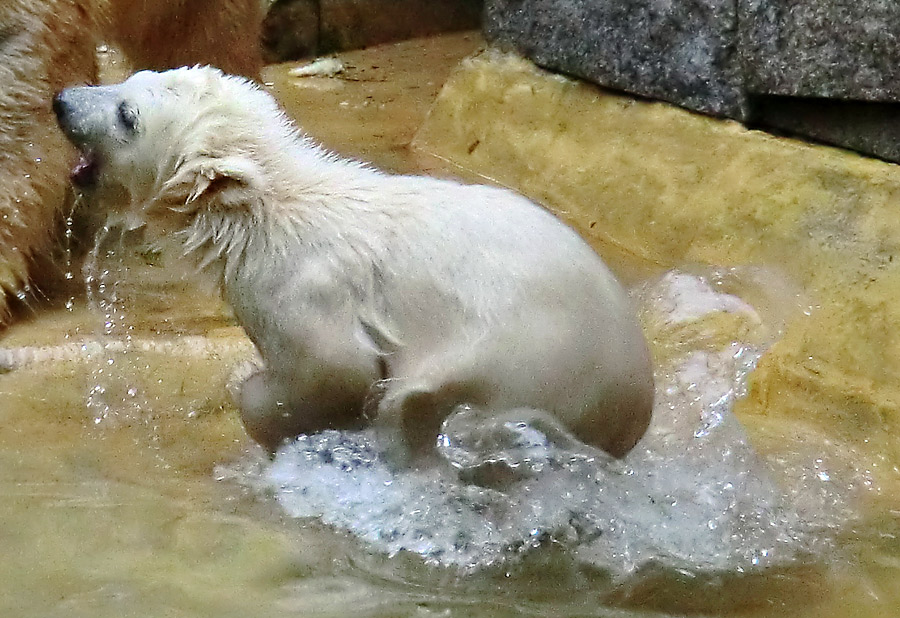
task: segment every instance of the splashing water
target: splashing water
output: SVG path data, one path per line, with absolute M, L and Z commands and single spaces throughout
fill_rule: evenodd
M 82 199 L 79 194 L 73 201 L 65 219 L 64 242 L 65 277 L 66 281 L 74 280 L 73 257 L 74 231 L 74 214 Z M 65 306 L 68 311 L 73 311 L 75 304 L 75 299 L 74 295 L 70 295 L 66 301 Z
M 577 441 L 549 417 L 529 410 L 497 420 L 480 410 L 462 406 L 444 423 L 437 450 L 445 464 L 428 470 L 392 471 L 373 432 L 328 431 L 300 437 L 280 450 L 272 462 L 219 468 L 219 478 L 231 478 L 272 494 L 289 515 L 316 518 L 356 536 L 377 551 L 392 555 L 405 551 L 420 555 L 427 563 L 470 571 L 510 562 L 544 545 L 564 548 L 579 562 L 621 576 L 650 565 L 694 572 L 750 572 L 771 565 L 786 564 L 807 553 L 826 550 L 829 535 L 822 532 L 845 517 L 846 501 L 827 484 L 828 474 L 815 473 L 821 484 L 813 490 L 782 489 L 771 478 L 771 470 L 757 457 L 731 408 L 744 393 L 746 382 L 766 343 L 757 335 L 754 345 L 733 341 L 718 346 L 716 337 L 698 337 L 685 348 L 684 327 L 690 325 L 703 333 L 702 321 L 725 314 L 758 328 L 764 322 L 753 306 L 733 295 L 717 291 L 706 277 L 673 272 L 640 293 L 642 314 L 659 330 L 680 329 L 675 353 L 658 367 L 654 416 L 647 435 L 624 460 L 616 460 Z M 799 515 L 804 510 L 816 513 L 814 521 Z
M 82 268 L 88 304 L 103 319 L 96 341 L 82 344 L 84 356 L 89 359 L 92 369 L 86 397 L 86 405 L 92 415 L 94 424 L 115 423 L 122 419 L 140 418 L 141 412 L 152 408 L 142 395 L 139 387 L 127 378 L 134 372 L 122 370 L 131 360 L 133 325 L 128 321 L 126 303 L 120 292 L 120 282 L 127 279 L 128 268 L 117 254 L 122 252 L 123 243 L 120 229 L 107 220 L 96 237 L 94 245 Z M 113 232 L 119 235 L 110 244 L 110 237 Z

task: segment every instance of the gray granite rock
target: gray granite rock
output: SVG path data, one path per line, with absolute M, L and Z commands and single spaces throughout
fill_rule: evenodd
M 820 97 L 875 101 L 900 101 L 900 2 L 893 0 L 738 0 L 740 12 L 740 46 L 744 64 L 747 90 L 754 93 L 807 97 Z
M 520 53 L 541 66 L 644 97 L 664 100 L 699 112 L 738 119 L 900 162 L 900 125 L 894 121 L 900 110 L 900 0 L 542 0 L 486 0 L 482 27 L 489 42 Z M 276 0 L 267 16 L 264 39 L 269 61 L 285 60 L 477 26 L 482 0 Z
M 512 48 L 542 66 L 586 79 L 601 85 L 671 102 L 708 114 L 746 119 L 747 107 L 736 44 L 738 40 L 736 0 L 486 0 L 484 29 L 487 40 L 506 48 Z

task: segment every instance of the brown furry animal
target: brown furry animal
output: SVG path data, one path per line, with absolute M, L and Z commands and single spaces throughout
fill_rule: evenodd
M 91 81 L 96 74 L 95 41 L 93 35 L 97 30 L 90 0 L 0 0 L 0 325 L 9 318 L 7 295 L 16 295 L 24 300 L 30 291 L 29 274 L 33 260 L 47 251 L 68 187 L 67 169 L 73 152 L 56 125 L 49 105 L 52 94 L 67 84 Z
M 261 19 L 261 0 L 37 0 L 0 0 L 0 328 L 9 320 L 10 298 L 28 299 L 33 276 L 48 269 L 34 264 L 47 258 L 64 207 L 69 167 L 74 153 L 53 119 L 50 104 L 53 95 L 67 85 L 91 83 L 97 80 L 96 47 L 101 40 L 119 45 L 136 68 L 163 68 L 189 64 L 212 64 L 249 77 L 256 77 L 262 66 L 259 38 Z
M 261 47 L 260 43 L 262 16 L 260 0 L 107 0 L 108 35 L 124 51 L 136 68 L 157 70 L 195 64 L 211 64 L 227 72 L 256 79 L 262 66 Z

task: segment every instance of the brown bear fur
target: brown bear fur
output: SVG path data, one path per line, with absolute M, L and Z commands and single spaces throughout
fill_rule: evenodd
M 136 68 L 159 70 L 187 65 L 204 64 L 213 65 L 227 72 L 256 79 L 263 64 L 260 47 L 262 16 L 260 0 L 107 0 L 109 4 L 107 15 L 109 36 L 125 53 Z
M 68 183 L 68 173 L 73 151 L 57 128 L 49 102 L 54 93 L 67 84 L 92 81 L 96 74 L 95 52 L 97 27 L 90 0 L 0 0 L 0 147 L 0 296 L 0 325 L 9 318 L 8 301 L 10 296 L 18 296 L 24 300 L 30 295 L 29 274 L 33 260 L 46 255 L 65 199 Z

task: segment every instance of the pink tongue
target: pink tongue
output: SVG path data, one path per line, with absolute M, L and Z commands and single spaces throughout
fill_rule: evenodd
M 91 152 L 81 152 L 79 158 L 72 170 L 71 175 L 71 179 L 74 184 L 82 187 L 90 185 L 96 181 L 97 173 L 97 163 L 96 158 Z

